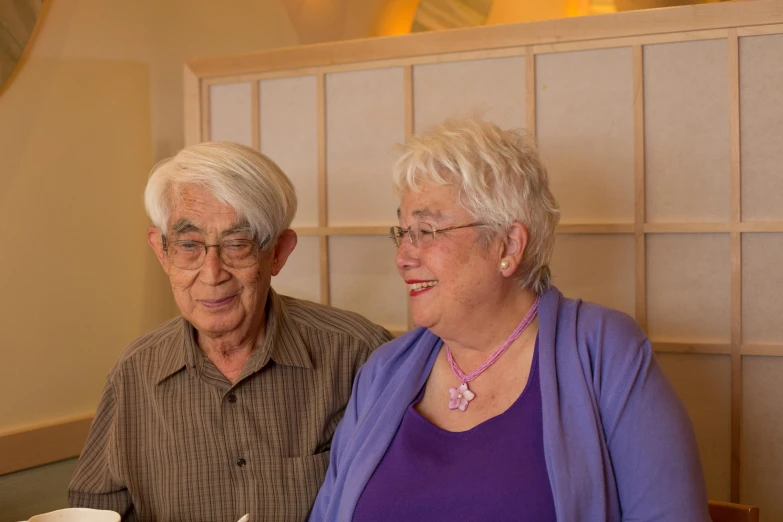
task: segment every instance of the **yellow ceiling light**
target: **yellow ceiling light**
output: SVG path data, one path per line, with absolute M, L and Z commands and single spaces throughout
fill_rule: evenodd
M 382 4 L 372 35 L 375 36 L 390 36 L 410 33 L 420 0 L 388 0 Z

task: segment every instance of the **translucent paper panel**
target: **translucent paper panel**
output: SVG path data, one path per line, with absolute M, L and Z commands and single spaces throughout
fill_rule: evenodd
M 210 88 L 210 141 L 230 141 L 252 146 L 251 83 L 214 84 Z
M 403 72 L 400 68 L 328 74 L 326 78 L 328 209 L 329 226 L 391 224 L 396 222 L 397 201 L 391 191 L 391 167 L 395 157 L 392 149 L 395 144 L 404 141 L 404 117 Z
M 395 252 L 392 243 L 387 237 L 377 236 L 331 236 L 329 240 L 331 305 L 356 312 L 385 327 L 390 330 L 407 330 L 407 288 L 397 271 L 394 259 Z
M 657 353 L 656 358 L 686 407 L 693 423 L 704 471 L 709 499 L 730 501 L 730 406 L 731 402 L 730 391 L 731 360 L 729 356 Z
M 730 249 L 729 236 L 725 234 L 654 234 L 647 236 L 647 271 L 648 331 L 651 338 L 656 341 L 671 341 L 721 343 L 730 341 Z
M 634 120 L 632 56 L 630 48 L 610 49 L 537 55 L 536 62 L 537 135 L 543 158 L 548 168 L 553 191 L 561 206 L 563 222 L 600 222 L 628 223 L 634 221 Z
M 725 40 L 702 41 L 652 45 L 644 46 L 644 70 L 647 220 L 651 222 L 706 221 L 728 221 L 730 207 L 728 110 L 727 45 Z
M 464 116 L 473 111 L 483 114 L 485 118 L 505 128 L 520 128 L 525 126 L 525 57 L 509 57 L 435 64 L 418 65 L 413 68 L 414 92 L 414 128 L 417 133 L 433 125 L 438 124 L 448 117 Z
M 743 356 L 743 412 L 741 484 L 740 502 L 760 506 L 760 521 L 765 522 L 775 522 L 783 520 L 783 498 L 780 485 L 783 474 L 783 453 L 780 448 L 783 437 L 783 408 L 780 401 L 783 396 L 783 357 L 765 357 Z
M 758 343 L 783 344 L 783 233 L 762 233 L 754 234 L 744 233 L 742 237 L 742 255 L 743 341 L 750 343 Z
M 296 189 L 298 200 L 298 211 L 294 221 L 294 226 L 318 226 L 318 190 L 317 93 L 316 77 L 312 76 L 264 80 L 260 82 L 260 137 L 261 151 L 271 157 L 291 179 Z
M 272 278 L 272 286 L 277 293 L 320 303 L 320 261 L 319 238 L 314 236 L 303 237 L 299 236 L 297 245 L 279 275 Z
M 634 239 L 634 235 L 572 235 L 558 234 L 551 266 L 554 283 L 566 297 L 579 298 L 620 310 L 634 317 L 635 302 Z
M 742 203 L 743 221 L 783 220 L 783 147 L 780 140 L 783 135 L 783 58 L 783 34 L 740 38 L 740 84 L 742 188 Z

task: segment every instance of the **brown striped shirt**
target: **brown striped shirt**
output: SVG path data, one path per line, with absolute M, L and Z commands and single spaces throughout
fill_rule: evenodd
M 69 487 L 70 505 L 117 511 L 130 521 L 213 522 L 234 522 L 247 512 L 252 522 L 305 520 L 328 467 L 330 442 L 350 396 L 354 376 L 371 351 L 392 337 L 386 330 L 355 314 L 269 292 L 265 341 L 249 358 L 237 383 L 232 385 L 197 346 L 192 325 L 180 316 L 136 340 L 123 353 L 108 378 L 90 433 Z

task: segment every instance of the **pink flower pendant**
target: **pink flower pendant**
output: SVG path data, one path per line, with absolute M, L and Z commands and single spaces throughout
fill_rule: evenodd
M 450 410 L 458 409 L 463 412 L 467 410 L 469 402 L 475 398 L 475 394 L 469 390 L 466 382 L 464 382 L 458 387 L 449 389 L 450 400 L 448 406 Z

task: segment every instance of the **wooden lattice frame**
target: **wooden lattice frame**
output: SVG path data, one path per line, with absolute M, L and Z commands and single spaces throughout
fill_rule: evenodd
M 193 143 L 210 139 L 209 90 L 210 85 L 251 81 L 252 143 L 260 149 L 259 81 L 264 79 L 315 75 L 317 82 L 318 139 L 318 227 L 297 228 L 298 235 L 319 237 L 320 247 L 321 302 L 330 303 L 328 238 L 332 236 L 387 236 L 388 226 L 329 226 L 327 219 L 326 106 L 325 74 L 402 66 L 404 74 L 405 135 L 414 132 L 413 65 L 515 56 L 526 56 L 526 120 L 529 131 L 536 132 L 536 56 L 556 52 L 631 47 L 633 59 L 634 123 L 634 164 L 635 208 L 633 223 L 561 224 L 558 234 L 632 234 L 635 239 L 635 313 L 637 321 L 647 329 L 647 279 L 646 238 L 652 234 L 727 233 L 730 238 L 731 296 L 731 335 L 729 343 L 684 343 L 652 341 L 657 352 L 730 355 L 731 359 L 731 501 L 739 502 L 742 413 L 742 355 L 783 356 L 783 344 L 751 344 L 742 342 L 742 233 L 783 233 L 783 222 L 742 222 L 741 209 L 739 37 L 783 33 L 783 1 L 761 0 L 749 3 L 709 5 L 577 19 L 540 22 L 292 48 L 225 57 L 205 58 L 189 62 L 185 68 L 185 120 L 186 142 Z M 646 217 L 643 46 L 652 44 L 723 39 L 728 47 L 730 166 L 730 219 L 724 222 L 648 223 Z

